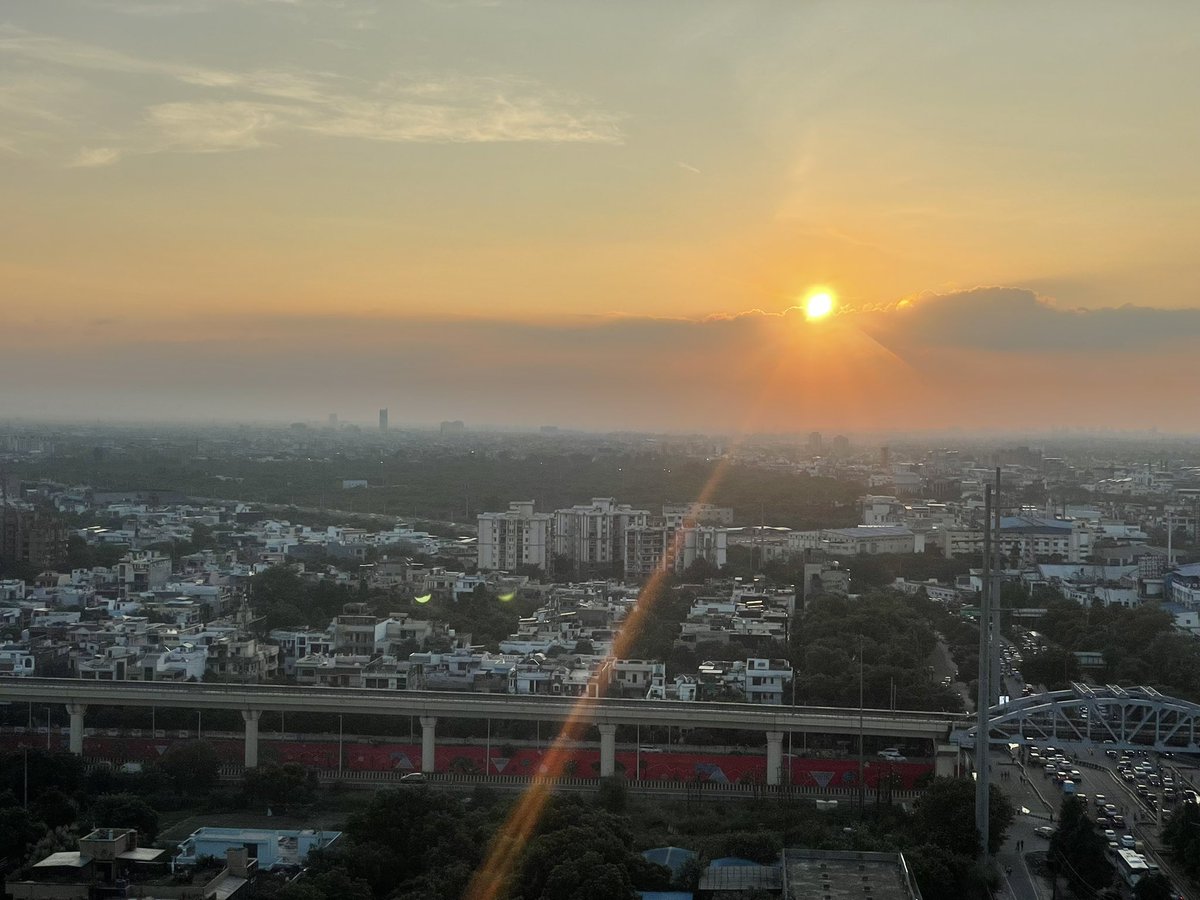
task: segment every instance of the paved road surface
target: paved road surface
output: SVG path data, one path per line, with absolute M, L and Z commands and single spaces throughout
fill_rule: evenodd
M 1005 842 L 996 858 L 1002 873 L 1011 871 L 1003 877 L 1002 889 L 997 896 L 1011 900 L 1048 900 L 1052 895 L 1051 886 L 1030 872 L 1024 856 L 1035 851 L 1046 851 L 1049 841 L 1033 832 L 1038 827 L 1051 824 L 1051 804 L 1056 803 L 1057 797 L 1044 791 L 1041 785 L 1026 779 L 1022 767 L 1011 761 L 1007 753 L 993 753 L 992 770 L 992 781 L 1010 800 L 1018 812 Z M 1017 841 L 1024 841 L 1023 853 L 1017 853 Z

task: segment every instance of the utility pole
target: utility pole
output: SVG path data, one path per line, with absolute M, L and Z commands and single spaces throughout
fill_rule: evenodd
M 980 836 L 982 860 L 986 867 L 989 863 L 989 766 L 990 760 L 988 727 L 990 690 L 989 681 L 989 624 L 991 609 L 991 541 L 992 485 L 984 485 L 983 562 L 981 599 L 979 617 L 979 656 L 975 751 L 976 773 L 976 826 Z
M 1001 661 L 1000 612 L 1001 605 L 1003 557 L 1000 539 L 1001 506 L 1000 502 L 1001 480 L 1001 466 L 996 466 L 993 502 L 994 527 L 993 531 L 995 563 L 992 573 L 993 581 L 991 598 L 992 614 L 990 621 L 991 635 L 991 693 L 992 703 L 997 703 L 1004 690 Z
M 859 722 L 858 745 L 858 774 L 860 819 L 865 815 L 864 751 L 864 681 L 863 636 L 860 632 L 858 653 L 859 659 Z

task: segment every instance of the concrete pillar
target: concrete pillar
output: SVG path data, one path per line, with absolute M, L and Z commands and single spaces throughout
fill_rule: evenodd
M 436 717 L 421 716 L 420 721 L 422 728 L 422 752 L 421 771 L 428 774 L 436 772 L 436 761 L 435 757 L 436 743 Z
M 246 768 L 256 768 L 258 764 L 258 738 L 259 720 L 263 711 L 253 710 L 242 710 L 241 713 L 245 726 L 244 753 L 244 763 Z
M 766 733 L 767 739 L 767 785 L 781 785 L 782 763 L 782 750 L 783 732 L 777 731 L 770 731 Z
M 66 707 L 70 717 L 69 744 L 69 749 L 72 754 L 79 756 L 83 755 L 84 717 L 87 708 L 85 704 L 75 703 L 67 703 Z
M 601 739 L 600 752 L 600 777 L 608 777 L 615 775 L 615 740 L 616 724 L 600 724 L 598 727 Z

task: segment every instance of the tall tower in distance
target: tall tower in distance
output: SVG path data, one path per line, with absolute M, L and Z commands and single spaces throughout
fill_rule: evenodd
M 388 408 L 381 408 L 378 415 L 379 419 L 379 428 L 380 432 L 386 432 L 388 429 Z

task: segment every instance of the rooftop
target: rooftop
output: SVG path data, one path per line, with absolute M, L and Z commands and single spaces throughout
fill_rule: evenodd
M 875 900 L 922 900 L 901 854 L 840 851 L 784 850 L 785 896 L 795 898 L 821 898 L 825 900 L 849 900 L 853 898 L 871 898 Z

